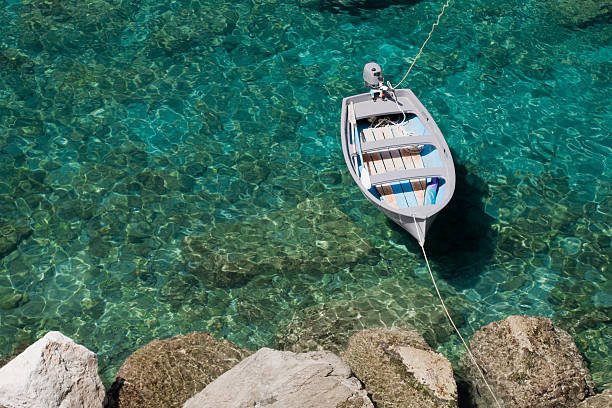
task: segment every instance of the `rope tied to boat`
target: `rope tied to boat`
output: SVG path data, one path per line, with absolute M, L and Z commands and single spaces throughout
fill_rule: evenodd
M 449 8 L 450 0 L 446 0 L 443 6 L 441 11 L 438 15 L 436 21 L 432 26 L 430 31 L 426 39 L 420 48 L 417 54 L 413 60 L 408 70 L 404 76 L 398 84 L 392 88 L 398 88 L 407 77 L 411 71 L 416 62 L 420 57 L 422 53 L 424 48 L 431 37 L 435 29 L 439 24 L 440 20 L 444 13 L 448 6 Z
M 443 300 L 432 272 L 424 246 L 424 242 L 415 214 L 412 215 L 418 236 L 418 241 L 422 251 L 429 273 L 435 289 L 446 315 L 465 348 L 470 358 L 491 394 L 498 408 L 502 408 L 495 394 L 487 381 L 481 368 L 478 364 L 475 358 L 463 337 L 462 336 L 454 322 Z

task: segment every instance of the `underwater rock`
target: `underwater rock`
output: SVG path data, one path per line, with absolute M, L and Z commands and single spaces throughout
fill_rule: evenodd
M 219 377 L 198 394 L 186 402 L 183 408 L 202 408 L 206 407 L 223 408 L 250 406 L 265 407 L 269 406 L 280 407 L 325 408 L 347 407 L 356 408 L 373 408 L 373 405 L 359 381 L 351 375 L 351 369 L 336 355 L 327 351 L 321 351 L 299 354 L 263 348 Z
M 25 331 L 22 330 L 16 334 L 15 338 L 11 343 L 11 349 L 10 353 L 6 355 L 2 358 L 0 358 L 0 368 L 5 365 L 25 350 L 34 343 L 34 341 L 31 336 L 31 332 Z
M 200 308 L 203 305 L 208 305 L 208 301 L 206 292 L 200 290 L 200 281 L 195 277 L 190 275 L 174 274 L 169 277 L 167 282 L 159 289 L 159 298 L 163 301 L 171 305 L 174 310 L 178 310 L 182 307 L 188 305 L 193 305 Z
M 218 340 L 209 334 L 202 332 L 194 332 L 186 335 L 180 335 L 164 340 L 155 340 L 134 352 L 123 364 L 117 373 L 115 382 L 109 392 L 110 406 L 120 408 L 134 408 L 138 407 L 161 408 L 181 407 L 186 400 L 198 392 L 220 375 L 252 353 L 248 350 L 240 348 L 225 340 Z
M 578 404 L 577 408 L 612 408 L 612 388 L 607 388 L 603 393 L 590 397 Z
M 401 406 L 405 408 L 446 407 L 457 407 L 457 388 L 453 376 L 452 364 L 443 356 L 433 351 L 417 331 L 405 328 L 379 328 L 358 332 L 352 336 L 342 357 L 349 365 L 354 374 L 362 381 L 376 406 L 380 408 Z
M 325 200 L 317 198 L 306 200 L 298 204 L 296 208 L 271 212 L 263 216 L 257 216 L 253 220 L 237 223 L 218 223 L 208 236 L 192 236 L 184 238 L 182 252 L 186 269 L 198 276 L 209 285 L 225 287 L 234 287 L 243 285 L 254 276 L 266 273 L 308 273 L 314 275 L 328 272 L 332 273 L 345 267 L 358 262 L 368 256 L 373 250 L 372 246 L 362 238 L 365 234 L 349 217 Z
M 141 183 L 144 188 L 149 190 L 157 194 L 162 195 L 166 193 L 165 182 L 162 177 L 147 170 L 137 175 L 136 178 L 140 184 Z
M 569 333 L 574 339 L 578 348 L 590 363 L 590 369 L 596 384 L 604 384 L 610 381 L 612 373 L 612 360 L 605 358 L 612 343 L 612 324 L 612 304 L 597 302 L 606 299 L 601 295 L 609 293 L 598 276 L 607 276 L 606 266 L 602 266 L 601 275 L 585 272 L 581 281 L 573 281 L 569 279 L 562 279 L 549 293 L 549 300 L 553 306 L 553 319 L 558 322 L 558 326 Z M 605 249 L 596 256 L 591 256 L 591 264 L 605 260 L 603 255 Z M 571 260 L 571 256 L 565 259 Z
M 32 74 L 34 64 L 33 60 L 25 54 L 18 49 L 9 47 L 5 48 L 0 48 L 0 67 L 5 68 L 11 69 L 17 71 L 25 71 Z
M 0 309 L 7 310 L 13 309 L 25 303 L 27 303 L 29 299 L 27 294 L 14 291 L 7 288 L 0 288 Z
M 579 353 L 571 336 L 565 331 L 554 326 L 550 319 L 539 317 L 510 316 L 506 319 L 485 326 L 475 333 L 469 344 L 474 356 L 485 373 L 487 380 L 501 403 L 514 407 L 566 407 L 574 406 L 593 393 L 593 383 L 585 362 Z M 464 368 L 472 389 L 472 397 L 477 406 L 487 407 L 494 406 L 494 401 L 471 362 L 465 355 L 460 364 Z
M 359 330 L 359 312 L 349 305 L 341 309 L 328 304 L 319 304 L 296 312 L 292 319 L 276 333 L 277 347 L 281 349 L 296 352 L 302 352 L 320 350 L 326 350 L 338 353 L 344 349 L 351 334 Z
M 7 408 L 88 407 L 94 408 L 102 406 L 104 398 L 104 387 L 98 375 L 98 363 L 96 354 L 90 351 L 59 332 L 49 332 L 41 339 L 36 342 L 0 369 L 0 405 Z
M 333 12 L 344 12 L 355 13 L 360 10 L 383 9 L 395 5 L 406 5 L 410 6 L 419 3 L 421 0 L 299 0 L 299 4 L 304 7 L 312 8 L 323 11 L 324 10 L 329 10 Z
M 262 160 L 256 160 L 246 153 L 240 158 L 238 163 L 236 166 L 242 177 L 247 182 L 259 185 L 267 179 L 271 172 L 269 164 Z
M 602 21 L 612 13 L 612 1 L 608 0 L 543 0 L 551 11 L 557 16 L 562 24 L 571 25 L 582 27 L 595 23 L 600 20 Z
M 445 342 L 453 332 L 445 314 L 439 305 L 439 301 L 431 291 L 425 291 L 411 279 L 400 279 L 393 277 L 380 281 L 377 285 L 369 287 L 365 290 L 352 293 L 351 299 L 337 300 L 329 300 L 322 304 L 318 304 L 297 310 L 288 321 L 281 321 L 276 336 L 278 349 L 300 352 L 319 350 L 327 350 L 338 352 L 344 350 L 351 335 L 360 330 L 371 328 L 407 326 L 414 327 L 425 339 L 430 344 L 439 344 Z M 464 316 L 469 309 L 464 298 L 457 296 L 448 296 L 446 302 L 456 323 L 460 325 L 464 324 Z M 389 293 L 393 293 L 393 298 L 389 300 Z M 355 273 L 360 273 L 357 265 Z
M 584 357 L 590 362 L 589 367 L 596 385 L 612 382 L 612 362 L 607 356 L 612 345 L 611 327 L 612 303 L 608 303 L 600 295 L 607 292 L 605 276 L 609 276 L 609 238 L 602 226 L 607 225 L 610 203 L 605 201 L 583 203 L 576 199 L 582 192 L 572 186 L 566 173 L 556 170 L 548 170 L 536 175 L 522 171 L 499 180 L 491 187 L 504 202 L 496 201 L 499 208 L 515 208 L 500 214 L 500 224 L 494 225 L 500 232 L 492 263 L 510 265 L 520 256 L 535 267 L 540 267 L 559 273 L 561 279 L 555 279 L 554 287 L 543 294 L 553 311 L 551 316 L 556 325 L 570 334 Z M 512 272 L 510 268 L 507 273 L 515 277 L 498 284 L 501 290 L 520 285 L 523 276 L 529 279 L 529 274 Z M 526 290 L 524 285 L 517 293 Z M 513 198 L 517 192 L 520 199 Z M 526 207 L 521 201 L 528 203 Z
M 199 50 L 202 44 L 212 44 L 216 46 L 220 45 L 224 36 L 230 33 L 237 26 L 238 14 L 232 10 L 228 10 L 223 7 L 205 6 L 201 5 L 197 7 L 188 7 L 161 14 L 147 39 L 146 45 L 147 55 L 152 58 L 162 56 L 175 55 L 189 52 L 194 49 Z
M 24 223 L 16 223 L 0 217 L 0 259 L 16 249 L 22 241 L 29 237 L 32 233 L 32 230 Z

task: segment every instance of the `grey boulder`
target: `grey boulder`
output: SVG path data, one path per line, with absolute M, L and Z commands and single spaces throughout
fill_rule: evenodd
M 486 374 L 486 378 L 503 407 L 530 407 L 549 408 L 576 407 L 578 403 L 593 393 L 593 384 L 589 371 L 572 338 L 567 332 L 553 325 L 550 319 L 539 317 L 510 316 L 504 320 L 489 324 L 476 332 L 470 342 L 470 347 L 478 363 Z M 470 361 L 465 357 L 460 364 L 465 368 L 468 381 L 472 387 L 473 402 L 479 407 L 491 407 L 496 406 L 493 398 Z
M 186 402 L 183 408 L 225 408 L 268 407 L 273 408 L 290 407 L 313 408 L 334 408 L 338 407 L 355 408 L 374 408 L 358 380 L 352 376 L 349 367 L 336 355 L 327 351 L 318 351 L 306 353 L 296 353 L 262 348 L 219 377 L 200 392 Z
M 9 408 L 47 408 L 51 407 L 66 408 L 102 408 L 105 392 L 104 387 L 98 375 L 97 355 L 59 332 L 49 332 L 0 369 L 0 405 Z

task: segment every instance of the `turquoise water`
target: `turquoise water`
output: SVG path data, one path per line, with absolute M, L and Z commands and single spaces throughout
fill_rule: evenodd
M 298 347 L 295 342 L 333 343 L 360 327 L 407 324 L 417 327 L 431 344 L 455 360 L 462 351 L 438 306 L 420 251 L 414 240 L 366 202 L 346 171 L 339 140 L 339 109 L 342 96 L 362 92 L 361 68 L 365 62 L 378 61 L 391 82 L 399 81 L 424 39 L 442 4 L 426 1 L 222 1 L 4 0 L 0 18 L 0 357 L 52 330 L 59 330 L 98 353 L 101 373 L 107 383 L 128 354 L 153 339 L 201 329 L 249 348 L 268 346 Z M 612 380 L 612 280 L 610 272 L 612 43 L 609 0 L 586 2 L 580 8 L 567 1 L 454 0 L 407 82 L 437 121 L 453 151 L 458 179 L 455 196 L 428 236 L 427 250 L 441 289 L 463 333 L 468 336 L 484 324 L 515 314 L 544 315 L 571 333 L 587 360 L 598 387 Z

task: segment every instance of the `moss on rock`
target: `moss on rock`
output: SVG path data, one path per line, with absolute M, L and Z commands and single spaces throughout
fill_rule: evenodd
M 209 334 L 202 332 L 195 332 L 187 335 L 180 335 L 164 340 L 155 340 L 133 353 L 123 364 L 117 373 L 115 382 L 112 386 L 109 397 L 111 401 L 109 406 L 116 408 L 165 408 L 182 407 L 186 400 L 201 390 L 220 375 L 252 353 L 248 350 L 240 348 L 225 340 L 218 340 Z
M 378 328 L 358 332 L 352 336 L 342 357 L 349 365 L 357 378 L 363 382 L 367 391 L 378 408 L 400 407 L 405 408 L 424 408 L 457 407 L 456 394 L 456 386 L 451 378 L 452 384 L 455 388 L 455 399 L 450 401 L 437 398 L 432 390 L 427 387 L 414 376 L 407 368 L 397 350 L 402 347 L 411 347 L 433 353 L 432 349 L 418 332 L 405 328 Z

